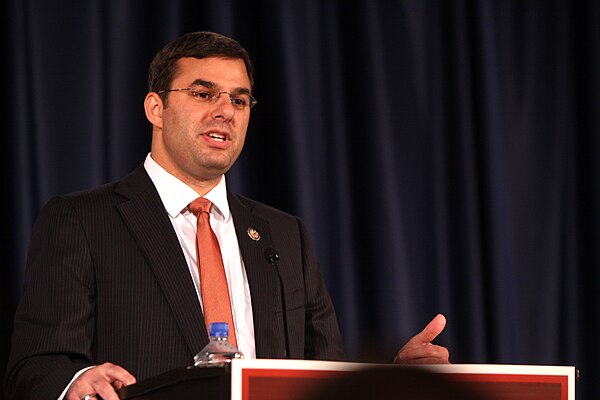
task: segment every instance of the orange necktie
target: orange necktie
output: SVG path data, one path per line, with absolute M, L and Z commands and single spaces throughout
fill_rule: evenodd
M 229 326 L 229 341 L 237 347 L 237 344 L 228 287 L 221 252 L 217 238 L 210 225 L 209 219 L 212 203 L 207 199 L 200 197 L 189 204 L 188 209 L 197 216 L 196 252 L 199 271 L 202 301 L 206 327 L 208 332 L 211 322 L 227 322 Z

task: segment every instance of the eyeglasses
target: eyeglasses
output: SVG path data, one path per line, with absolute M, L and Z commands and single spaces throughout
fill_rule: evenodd
M 187 87 L 189 88 L 176 88 L 163 90 L 156 92 L 160 95 L 167 92 L 188 92 L 199 102 L 205 104 L 212 104 L 219 100 L 221 94 L 227 94 L 231 103 L 236 110 L 243 110 L 247 108 L 251 108 L 258 103 L 257 101 L 253 96 L 248 93 L 233 94 L 229 92 L 206 88 L 200 89 L 193 88 Z

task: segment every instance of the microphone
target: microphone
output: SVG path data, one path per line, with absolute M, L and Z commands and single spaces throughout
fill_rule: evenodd
M 274 266 L 279 280 L 280 285 L 280 289 L 282 309 L 282 315 L 284 332 L 285 346 L 285 358 L 290 358 L 289 343 L 288 329 L 287 316 L 287 312 L 285 302 L 285 293 L 283 281 L 278 267 L 279 255 L 276 249 L 270 248 L 265 249 L 265 257 L 268 263 Z
M 267 248 L 265 252 L 265 256 L 268 262 L 276 267 L 279 260 L 279 256 L 276 250 L 271 248 Z

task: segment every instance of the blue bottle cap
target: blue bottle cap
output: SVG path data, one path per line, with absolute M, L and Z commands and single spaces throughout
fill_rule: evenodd
M 211 323 L 209 328 L 211 337 L 228 337 L 229 330 L 228 323 L 224 322 L 215 322 Z

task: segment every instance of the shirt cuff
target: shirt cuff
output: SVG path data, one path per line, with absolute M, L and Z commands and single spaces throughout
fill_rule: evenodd
M 60 395 L 57 400 L 63 400 L 67 392 L 71 385 L 81 374 L 89 369 L 94 367 L 95 366 L 91 366 L 83 369 L 82 369 L 76 373 L 68 384 Z

